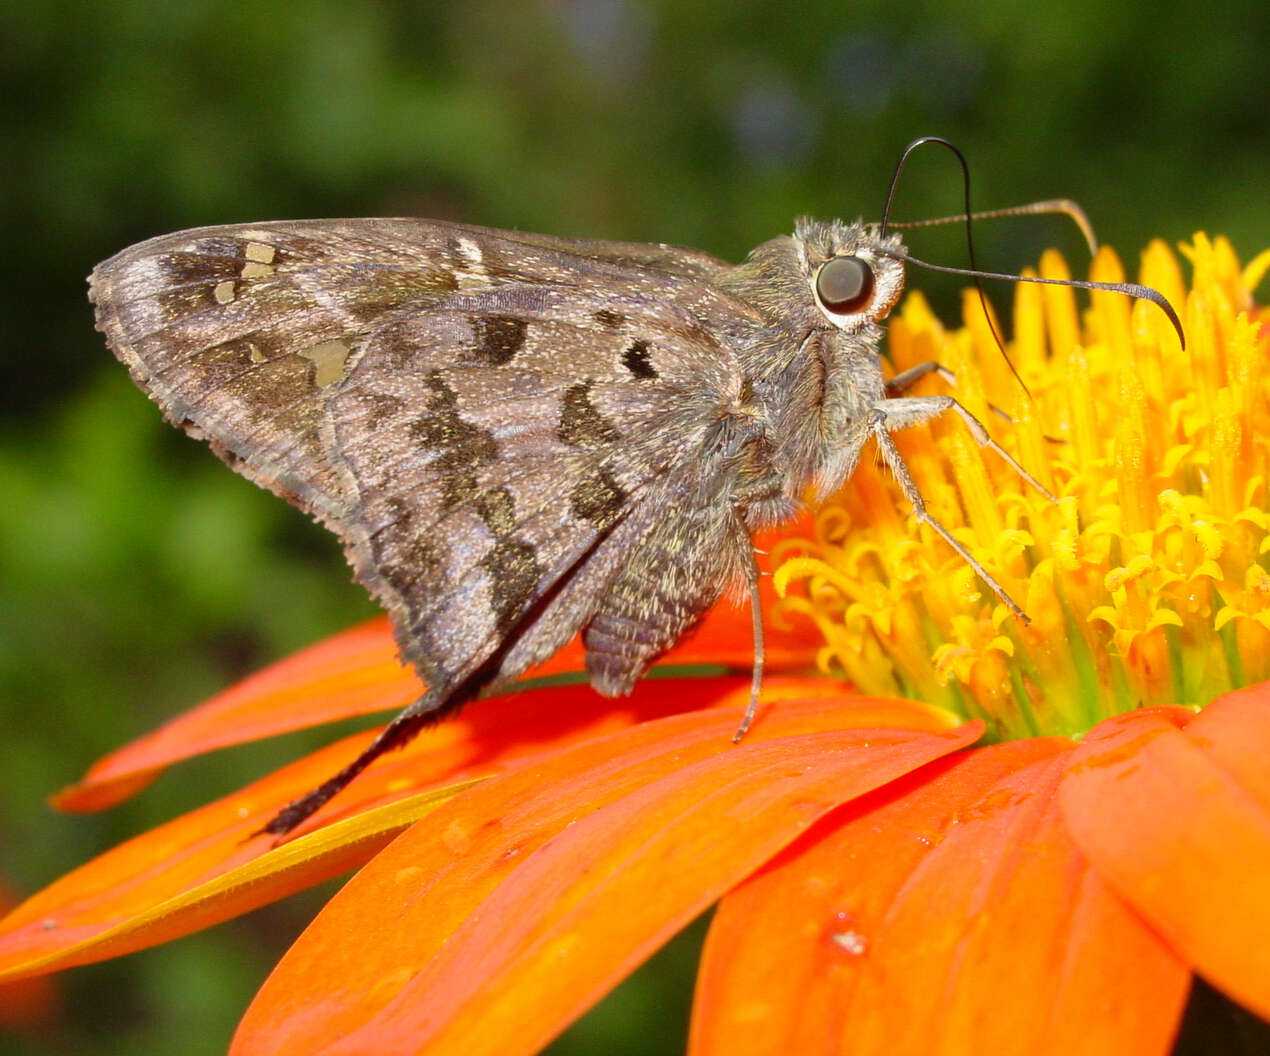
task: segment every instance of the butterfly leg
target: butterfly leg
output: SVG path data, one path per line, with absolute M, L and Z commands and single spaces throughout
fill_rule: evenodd
M 750 558 L 750 567 L 749 598 L 752 618 L 753 638 L 753 663 L 750 699 L 742 721 L 733 738 L 733 743 L 739 743 L 748 730 L 757 712 L 764 668 L 764 635 L 759 587 L 759 570 L 756 557 L 751 549 Z
M 950 396 L 931 396 L 925 397 L 891 398 L 877 409 L 883 415 L 886 431 L 893 431 L 924 423 L 950 410 L 956 413 L 964 422 L 978 445 L 992 451 L 1008 465 L 1026 482 L 1050 501 L 1057 501 L 1056 497 L 993 439 L 981 422 L 958 401 Z
M 940 536 L 1011 611 L 1027 624 L 1028 618 L 1021 608 L 997 581 L 963 545 L 927 511 L 924 501 L 896 445 L 884 427 L 875 431 L 874 435 L 883 458 L 892 472 L 909 502 L 919 523 L 925 523 Z
M 921 379 L 933 373 L 950 385 L 956 385 L 955 373 L 933 360 L 926 360 L 893 376 L 885 382 L 885 392 L 888 397 L 895 397 L 907 391 Z
M 928 512 L 924 500 L 891 435 L 892 431 L 925 422 L 949 410 L 956 410 L 970 428 L 972 435 L 980 445 L 996 451 L 1026 480 L 1044 494 L 1052 498 L 1049 492 L 992 440 L 980 422 L 955 400 L 946 396 L 886 400 L 876 407 L 872 431 L 880 453 L 912 507 L 917 521 L 926 524 L 947 543 L 1014 614 L 1027 623 L 1028 617 L 1002 586 L 958 540 Z
M 922 362 L 895 375 L 885 382 L 886 395 L 893 398 L 907 391 L 921 379 L 931 374 L 937 374 L 946 384 L 956 387 L 956 374 L 933 359 Z M 993 403 L 988 403 L 989 409 L 1000 418 L 1013 425 L 1015 419 L 1005 410 Z

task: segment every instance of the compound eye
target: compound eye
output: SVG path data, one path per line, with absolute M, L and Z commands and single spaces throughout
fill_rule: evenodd
M 874 277 L 872 269 L 866 262 L 856 256 L 841 256 L 829 260 L 820 269 L 815 278 L 816 293 L 824 307 L 836 314 L 853 314 L 859 312 L 868 304 L 874 288 Z

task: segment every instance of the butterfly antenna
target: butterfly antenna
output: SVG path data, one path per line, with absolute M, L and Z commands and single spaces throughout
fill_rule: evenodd
M 1164 312 L 1177 334 L 1181 347 L 1185 349 L 1185 337 L 1181 322 L 1172 304 L 1162 293 L 1150 286 L 1126 282 L 1102 282 L 1068 279 L 1049 278 L 983 271 L 932 264 L 904 253 L 894 255 L 899 259 L 927 270 L 976 278 L 1061 286 L 1116 293 L 1150 301 Z
M 879 228 L 879 236 L 885 236 L 888 226 L 907 226 L 898 224 L 891 225 L 890 215 L 901 174 L 910 155 L 918 148 L 927 144 L 934 144 L 944 146 L 953 153 L 961 167 L 963 175 L 963 197 L 964 211 L 962 216 L 950 219 L 964 220 L 966 227 L 966 238 L 970 269 L 958 273 L 973 277 L 980 303 L 990 330 L 1005 362 L 1027 396 L 1031 400 L 1031 393 L 1006 352 L 1004 342 L 988 305 L 987 297 L 980 278 L 989 276 L 977 268 L 973 242 L 973 221 L 977 215 L 971 208 L 970 175 L 968 163 L 960 149 L 949 140 L 936 136 L 925 136 L 912 141 L 903 151 L 894 171 L 886 199 Z M 1092 240 L 1092 228 L 1088 234 Z
M 1073 221 L 1085 242 L 1091 256 L 1096 255 L 1099 245 L 1091 223 L 1081 206 L 1071 199 L 1050 199 L 990 210 L 978 210 L 969 214 L 964 213 L 943 217 L 900 222 L 890 221 L 889 226 L 898 229 L 922 228 L 964 222 L 968 219 L 977 220 L 1034 215 L 1064 215 Z

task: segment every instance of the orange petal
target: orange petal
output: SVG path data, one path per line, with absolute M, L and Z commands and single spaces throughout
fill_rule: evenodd
M 422 687 L 414 673 L 400 664 L 387 620 L 381 617 L 340 633 L 268 667 L 95 763 L 79 782 L 60 791 L 52 800 L 59 809 L 74 811 L 100 810 L 114 805 L 148 785 L 171 763 L 233 744 L 243 743 L 354 715 L 404 707 L 418 696 Z
M 167 837 L 190 838 L 189 816 L 115 849 L 41 892 L 0 923 L 0 974 L 17 977 L 98 961 L 162 943 L 221 922 L 355 868 L 377 852 L 410 823 L 469 786 L 464 783 L 449 789 L 427 793 L 381 807 L 275 848 L 258 839 L 246 848 L 251 833 L 215 833 L 156 862 L 144 854 Z M 118 882 L 103 892 L 92 887 L 113 872 Z M 140 870 L 149 862 L 152 868 L 125 878 L 118 875 L 120 868 Z
M 400 837 L 345 887 L 289 951 L 246 1014 L 233 1048 L 234 1053 L 406 1052 L 533 1053 L 695 915 L 830 808 L 974 740 L 982 730 L 976 722 L 950 731 L 937 711 L 910 703 L 840 698 L 780 705 L 770 711 L 739 747 L 730 744 L 738 710 L 677 715 L 590 742 L 479 785 Z
M 22 1032 L 37 1029 L 50 1023 L 57 1015 L 60 1009 L 60 994 L 52 979 L 32 977 L 0 985 L 0 1036 L 7 1032 Z M 16 901 L 7 885 L 0 883 L 0 912 L 10 909 Z
M 1256 803 L 1265 814 L 1270 812 L 1270 684 L 1265 683 L 1226 694 L 1216 700 L 1189 723 L 1185 730 L 1187 737 L 1206 752 L 1222 770 L 1226 771 Z
M 1270 1018 L 1270 815 L 1264 802 L 1266 753 L 1270 743 L 1270 696 L 1265 691 L 1230 695 L 1215 702 L 1197 719 L 1181 709 L 1152 709 L 1119 716 L 1095 726 L 1075 752 L 1059 796 L 1072 836 L 1108 883 L 1201 974 L 1230 997 L 1265 1018 Z M 1248 785 L 1240 778 L 1249 772 L 1255 774 Z
M 1117 901 L 1081 857 L 1063 830 L 1053 793 L 1071 743 L 1055 739 L 1016 742 L 957 754 L 908 776 L 826 818 L 766 868 L 723 900 L 710 928 L 695 998 L 690 1050 L 693 1055 L 805 1053 L 970 1054 L 1155 1054 L 1165 1051 L 1184 1005 L 1189 974 L 1172 953 Z
M 91 811 L 109 808 L 147 787 L 169 764 L 217 749 L 367 713 L 399 710 L 417 698 L 424 689 L 413 672 L 400 663 L 387 619 L 379 618 L 345 631 L 270 666 L 95 763 L 80 781 L 59 791 L 51 800 L 60 810 Z M 752 663 L 752 630 L 749 609 L 722 603 L 709 613 L 697 630 L 660 659 L 658 667 L 708 665 L 745 669 Z M 774 672 L 812 666 L 820 638 L 814 627 L 806 622 L 796 627 L 769 626 L 766 632 L 766 670 Z M 527 673 L 526 680 L 585 670 L 580 636 L 573 641 L 543 664 Z M 760 581 L 766 613 L 775 607 L 769 576 Z
M 250 839 L 282 806 L 319 784 L 366 748 L 376 730 L 346 738 L 241 790 L 116 847 L 49 886 L 0 923 L 0 970 L 16 974 L 91 962 L 161 942 L 245 912 L 364 863 L 433 800 L 412 798 L 397 814 L 387 808 L 398 800 L 497 772 L 523 759 L 651 718 L 723 703 L 731 708 L 728 721 L 735 722 L 737 701 L 749 691 L 746 678 L 645 681 L 618 711 L 585 686 L 553 687 L 475 703 L 461 719 L 424 732 L 404 749 L 378 761 L 299 831 L 347 818 L 349 824 L 285 855 L 271 852 L 268 839 Z M 768 699 L 841 691 L 825 680 L 772 679 Z

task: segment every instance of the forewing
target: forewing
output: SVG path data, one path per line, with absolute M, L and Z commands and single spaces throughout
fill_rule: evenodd
M 409 218 L 283 222 L 203 228 L 155 238 L 127 249 L 94 269 L 89 290 L 109 345 L 173 422 L 210 441 L 218 454 L 250 478 L 319 516 L 338 531 L 355 501 L 322 428 L 323 408 L 366 340 L 401 316 L 427 311 L 456 295 L 524 284 L 592 288 L 606 284 L 671 294 L 684 280 L 708 276 L 724 265 L 705 254 L 663 246 L 573 241 Z
M 392 614 L 404 653 L 434 686 L 455 685 L 489 663 L 492 678 L 509 677 L 559 647 L 594 613 L 627 548 L 637 546 L 656 522 L 657 506 L 673 499 L 674 468 L 696 458 L 710 423 L 740 395 L 740 372 L 721 335 L 753 323 L 749 310 L 708 283 L 722 264 L 705 254 L 662 246 L 564 240 L 419 220 L 356 220 L 257 224 L 194 230 L 144 242 L 100 265 L 89 280 L 99 324 L 114 351 L 171 420 L 204 438 L 235 468 L 321 518 L 343 537 L 356 571 Z

